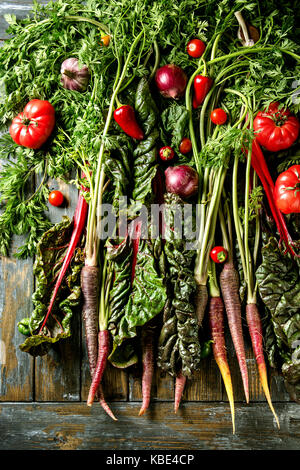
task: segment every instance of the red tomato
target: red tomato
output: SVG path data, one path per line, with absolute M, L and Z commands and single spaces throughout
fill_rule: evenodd
M 57 190 L 54 190 L 50 192 L 49 197 L 49 203 L 54 206 L 61 206 L 64 200 L 64 197 L 62 193 L 61 192 Z
M 192 143 L 190 139 L 188 138 L 183 138 L 179 146 L 179 149 L 180 153 L 185 154 L 189 153 L 192 149 Z
M 16 116 L 13 120 L 9 130 L 13 140 L 19 145 L 33 149 L 38 149 L 47 141 L 53 130 L 55 123 L 55 111 L 52 105 L 48 101 L 42 100 L 34 99 L 26 104 L 23 112 Z
M 220 246 L 216 246 L 211 250 L 210 255 L 211 259 L 216 263 L 222 263 L 226 261 L 228 254 L 227 250 L 224 247 Z
M 187 45 L 187 51 L 190 56 L 194 58 L 200 58 L 204 52 L 206 47 L 206 46 L 203 41 L 202 41 L 199 39 L 192 39 Z
M 274 152 L 289 148 L 296 140 L 299 134 L 300 124 L 297 118 L 291 114 L 289 110 L 279 109 L 279 102 L 275 102 L 270 105 L 268 109 L 258 113 L 253 122 L 253 126 L 257 136 L 257 141 L 268 150 Z
M 210 117 L 212 122 L 217 125 L 221 125 L 225 123 L 227 119 L 227 115 L 225 111 L 224 110 L 220 108 L 216 108 L 211 112 L 211 116 Z
M 173 149 L 169 146 L 164 146 L 166 147 L 162 147 L 159 151 L 160 158 L 165 161 L 171 160 L 173 159 L 175 154 Z
M 296 213 L 300 213 L 300 165 L 294 165 L 279 175 L 276 181 L 274 191 L 274 197 L 276 205 L 280 211 L 285 214 Z

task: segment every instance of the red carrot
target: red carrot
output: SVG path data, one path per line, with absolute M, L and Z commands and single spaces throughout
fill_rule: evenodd
M 211 335 L 213 342 L 212 347 L 215 360 L 220 370 L 223 379 L 229 402 L 231 411 L 233 431 L 233 435 L 235 432 L 235 425 L 234 402 L 232 382 L 229 366 L 227 360 L 224 332 L 224 307 L 222 299 L 219 297 L 210 297 L 209 310 L 209 320 Z
M 248 303 L 246 307 L 246 314 L 247 322 L 249 329 L 253 349 L 258 367 L 259 374 L 261 382 L 267 401 L 272 412 L 275 418 L 278 428 L 280 428 L 279 421 L 271 401 L 270 391 L 268 386 L 267 373 L 263 349 L 263 335 L 260 317 L 256 303 Z
M 150 328 L 144 328 L 142 332 L 142 341 L 143 349 L 142 358 L 143 364 L 142 387 L 142 391 L 143 401 L 142 406 L 139 412 L 139 416 L 143 415 L 149 407 L 151 394 L 151 388 L 152 380 L 154 369 L 154 333 L 153 328 L 149 327 Z
M 182 374 L 180 371 L 176 378 L 175 387 L 175 393 L 174 408 L 174 412 L 177 413 L 181 400 L 184 389 L 186 383 L 187 377 Z
M 85 227 L 88 208 L 88 204 L 87 203 L 81 194 L 79 194 L 78 202 L 74 213 L 73 222 L 73 230 L 69 246 L 63 261 L 63 263 L 57 279 L 47 312 L 41 327 L 40 328 L 39 332 L 40 334 L 47 322 L 49 316 L 51 312 L 63 279 L 70 264 L 73 255 L 82 235 L 83 231 Z
M 99 386 L 98 392 L 99 396 L 99 402 L 105 412 L 115 421 L 117 421 L 117 419 L 110 408 L 105 399 L 101 383 Z
M 90 266 L 83 266 L 81 273 L 81 286 L 84 298 L 83 309 L 83 319 L 85 330 L 86 341 L 90 373 L 93 380 L 97 364 L 98 346 L 98 304 L 99 282 L 99 273 L 100 271 L 98 267 Z M 98 396 L 100 404 L 104 410 L 113 420 L 117 420 L 105 400 L 101 384 L 100 383 L 98 390 Z
M 109 353 L 109 330 L 100 330 L 98 334 L 98 357 L 97 362 L 90 389 L 87 401 L 87 406 L 92 406 L 95 396 L 102 379 L 106 364 Z
M 248 375 L 242 329 L 241 312 L 241 306 L 239 294 L 239 276 L 235 269 L 232 261 L 227 261 L 224 266 L 220 276 L 220 283 L 227 316 L 232 339 L 235 349 L 242 377 L 245 395 L 247 404 L 249 402 L 248 379 Z

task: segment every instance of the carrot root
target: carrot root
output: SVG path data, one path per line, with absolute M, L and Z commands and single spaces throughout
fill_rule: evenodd
M 98 358 L 96 368 L 93 377 L 92 383 L 90 387 L 87 403 L 88 406 L 92 406 L 93 400 L 94 402 L 95 395 L 101 382 L 103 374 L 105 369 L 107 358 L 109 354 L 109 330 L 100 330 L 98 334 Z
M 117 419 L 107 403 L 105 399 L 101 383 L 99 386 L 98 392 L 99 396 L 99 402 L 105 412 L 115 421 L 117 421 Z
M 208 300 L 208 293 L 206 285 L 198 284 L 197 285 L 195 299 L 196 312 L 196 316 L 198 323 L 199 327 L 203 326 L 202 325 L 203 320 Z
M 222 299 L 219 297 L 211 297 L 209 308 L 209 321 L 211 334 L 213 342 L 212 346 L 214 357 L 221 373 L 230 405 L 232 421 L 233 434 L 235 434 L 235 419 L 234 400 L 231 376 L 229 366 L 227 361 L 226 348 L 224 334 L 224 307 Z
M 259 374 L 262 387 L 267 401 L 276 421 L 278 428 L 280 428 L 279 420 L 273 406 L 269 389 L 267 377 L 267 371 L 264 357 L 263 346 L 263 335 L 260 317 L 257 305 L 253 303 L 249 303 L 246 307 L 246 316 L 253 349 L 258 367 Z
M 186 382 L 187 378 L 181 372 L 177 375 L 175 385 L 175 393 L 174 408 L 174 412 L 177 413 L 181 400 L 184 389 Z
M 232 262 L 226 262 L 220 276 L 220 284 L 221 288 L 230 330 L 237 357 L 242 378 L 246 402 L 249 403 L 249 388 L 248 375 L 245 351 L 242 328 L 241 311 L 241 306 L 239 294 L 239 279 L 237 271 L 236 271 Z
M 91 377 L 93 377 L 97 362 L 98 346 L 98 314 L 97 310 L 98 306 L 99 278 L 99 268 L 91 266 L 84 266 L 81 271 L 81 287 L 83 295 L 83 303 L 82 314 L 85 331 L 86 344 L 90 369 Z
M 145 328 L 142 332 L 143 354 L 143 358 L 142 360 L 143 364 L 142 387 L 142 393 L 143 399 L 142 406 L 139 412 L 139 416 L 144 415 L 148 408 L 150 403 L 152 379 L 154 370 L 154 352 L 153 354 L 154 346 L 154 331 L 150 328 Z

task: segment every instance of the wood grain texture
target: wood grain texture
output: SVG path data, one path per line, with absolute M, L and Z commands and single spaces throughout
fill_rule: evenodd
M 0 39 L 7 39 L 8 37 L 6 32 L 8 25 L 3 15 L 10 14 L 14 14 L 18 18 L 22 18 L 30 14 L 32 6 L 32 0 L 24 0 L 20 1 L 16 0 L 11 0 L 2 2 L 0 2 Z M 43 4 L 49 3 L 45 0 L 38 0 L 38 3 Z
M 115 451 L 122 450 L 136 451 L 149 449 L 154 450 L 195 450 L 199 449 L 212 450 L 294 450 L 299 449 L 300 437 L 300 408 L 295 404 L 280 404 L 277 408 L 281 429 L 277 430 L 271 413 L 265 413 L 265 404 L 236 405 L 236 434 L 232 435 L 230 412 L 227 404 L 192 403 L 182 404 L 176 416 L 171 403 L 156 403 L 151 405 L 148 413 L 142 417 L 138 417 L 139 403 L 114 404 L 113 408 L 118 418 L 118 422 L 112 422 L 96 403 L 91 409 L 84 404 L 21 404 L 0 404 L 1 430 L 1 449 L 52 450 L 91 450 L 102 449 Z
M 12 257 L 10 258 L 1 257 L 0 262 L 0 368 L 0 400 L 3 401 L 29 401 L 33 399 L 32 381 L 33 373 L 33 359 L 20 351 L 19 346 L 23 340 L 23 336 L 18 332 L 17 323 L 23 318 L 29 316 L 32 309 L 31 297 L 33 280 L 32 267 L 33 265 L 32 260 L 18 260 Z M 12 248 L 12 255 L 13 255 L 16 244 Z

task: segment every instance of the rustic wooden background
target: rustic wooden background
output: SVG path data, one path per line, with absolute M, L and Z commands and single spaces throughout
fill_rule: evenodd
M 277 430 L 275 422 L 266 402 L 259 382 L 255 362 L 246 332 L 247 348 L 247 361 L 250 378 L 250 405 L 245 404 L 239 370 L 230 341 L 228 341 L 228 353 L 232 372 L 236 406 L 236 434 L 232 436 L 231 417 L 226 395 L 217 366 L 212 358 L 203 360 L 201 370 L 192 380 L 188 381 L 181 406 L 177 416 L 173 411 L 174 380 L 157 370 L 153 384 L 151 406 L 145 417 L 138 417 L 141 398 L 140 370 L 119 371 L 108 366 L 104 380 L 105 395 L 118 418 L 118 422 L 112 422 L 97 403 L 88 409 L 85 402 L 90 382 L 83 332 L 79 314 L 73 323 L 73 336 L 58 345 L 46 356 L 35 359 L 18 349 L 23 339 L 17 328 L 17 322 L 25 316 L 29 316 L 32 310 L 31 295 L 34 288 L 33 259 L 21 261 L 12 257 L 0 259 L 0 449 L 53 450 L 85 449 L 128 450 L 163 449 L 183 451 L 201 449 L 256 449 L 298 449 L 300 442 L 300 406 L 290 401 L 281 376 L 270 372 L 270 383 L 273 401 L 280 420 L 281 429 Z M 4 13 L 15 13 L 19 18 L 29 13 L 32 0 L 11 0 L 0 3 L 0 41 L 6 40 Z M 57 223 L 65 213 L 72 218 L 77 196 L 76 191 L 60 182 L 53 181 L 50 185 L 52 190 L 59 187 L 68 198 L 67 208 L 49 208 L 50 219 Z M 13 251 L 21 240 L 15 238 Z

